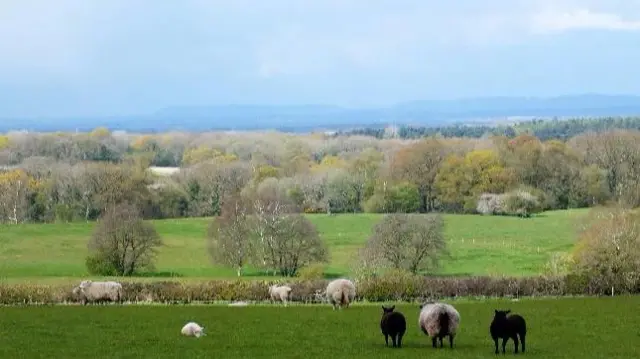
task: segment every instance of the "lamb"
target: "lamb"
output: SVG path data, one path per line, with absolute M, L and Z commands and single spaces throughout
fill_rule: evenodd
M 494 318 L 490 326 L 490 333 L 495 345 L 495 354 L 499 354 L 498 347 L 498 339 L 502 338 L 502 353 L 505 354 L 507 341 L 511 338 L 514 342 L 515 352 L 516 355 L 518 352 L 518 343 L 519 345 L 518 336 L 522 345 L 522 353 L 526 352 L 525 351 L 526 323 L 524 318 L 518 314 L 514 314 L 507 316 L 512 310 L 501 311 L 503 310 L 495 310 Z
M 194 336 L 198 338 L 206 335 L 204 332 L 204 327 L 202 327 L 196 323 L 194 322 L 189 322 L 183 326 L 181 330 L 181 334 L 187 336 Z
M 380 326 L 382 333 L 385 337 L 386 346 L 388 346 L 388 337 L 391 336 L 392 340 L 392 346 L 395 347 L 401 348 L 402 342 L 402 338 L 406 331 L 406 320 L 403 314 L 399 312 L 394 312 L 395 305 L 389 308 L 382 306 L 383 311 Z
M 445 303 L 438 303 L 431 302 L 420 305 L 421 311 L 419 317 L 419 324 L 422 331 L 432 338 L 432 345 L 435 349 L 437 346 L 437 340 L 439 339 L 441 349 L 443 346 L 443 339 L 445 336 L 449 336 L 450 347 L 453 348 L 453 343 L 460 321 L 460 313 L 452 306 Z
M 351 280 L 345 279 L 336 279 L 329 283 L 326 288 L 325 293 L 329 302 L 332 304 L 334 311 L 337 308 L 349 308 L 350 302 L 354 300 L 356 294 L 356 290 L 355 286 Z
M 84 280 L 78 286 L 73 288 L 72 293 L 82 301 L 83 305 L 85 305 L 90 302 L 107 301 L 122 303 L 124 294 L 122 285 L 120 283 L 112 281 L 100 282 L 94 282 L 90 280 Z
M 290 294 L 292 290 L 290 287 L 285 285 L 281 286 L 275 285 L 270 285 L 269 288 L 270 299 L 273 301 L 279 300 L 283 302 L 285 307 L 286 305 L 287 307 L 287 302 L 289 298 Z

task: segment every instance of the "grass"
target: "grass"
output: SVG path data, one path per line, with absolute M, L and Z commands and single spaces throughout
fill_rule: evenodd
M 451 256 L 443 260 L 441 273 L 452 275 L 530 275 L 539 273 L 552 252 L 570 250 L 574 243 L 573 219 L 587 212 L 581 210 L 547 212 L 533 218 L 525 219 L 510 217 L 467 215 L 445 215 L 445 228 Z M 84 262 L 87 251 L 87 243 L 95 223 L 0 225 L 0 278 L 9 282 L 16 281 L 48 282 L 73 279 L 87 275 Z M 159 252 L 157 264 L 158 276 L 177 276 L 190 280 L 198 280 L 204 278 L 235 278 L 235 270 L 212 265 L 207 252 L 205 235 L 210 218 L 190 218 L 154 221 L 157 229 L 166 244 Z M 308 215 L 330 248 L 331 260 L 326 272 L 335 276 L 348 273 L 350 259 L 365 242 L 373 226 L 382 216 L 375 214 L 344 214 L 335 216 L 321 215 Z M 251 279 L 260 274 L 249 272 Z
M 0 319 L 0 358 L 90 358 L 94 359 L 109 358 L 130 359 L 151 358 L 277 358 L 281 359 L 344 358 L 495 358 L 488 328 L 495 308 L 507 308 L 526 317 L 528 329 L 526 357 L 542 358 L 595 359 L 637 358 L 640 354 L 638 324 L 640 320 L 640 311 L 629 310 L 620 316 L 621 308 L 637 308 L 640 304 L 640 297 L 539 299 L 515 302 L 493 300 L 484 302 L 454 302 L 461 315 L 461 324 L 454 348 L 432 349 L 430 340 L 417 328 L 418 305 L 396 305 L 407 318 L 407 331 L 402 349 L 386 348 L 379 329 L 380 305 L 355 305 L 343 311 L 332 311 L 329 306 L 260 306 L 250 307 L 194 306 L 95 306 L 4 307 Z M 200 338 L 184 337 L 179 334 L 181 327 L 190 319 L 204 325 L 207 336 Z M 513 345 L 511 341 L 507 345 L 507 357 L 513 357 Z M 599 330 L 606 322 L 608 327 Z

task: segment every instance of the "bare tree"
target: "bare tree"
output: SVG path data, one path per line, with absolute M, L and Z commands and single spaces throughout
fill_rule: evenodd
M 277 227 L 273 237 L 274 241 L 268 243 L 270 244 L 269 252 L 273 254 L 269 259 L 272 267 L 277 269 L 281 275 L 294 277 L 299 269 L 312 263 L 328 262 L 328 250 L 325 244 L 320 237 L 314 225 L 306 218 L 300 214 L 290 214 L 284 216 Z
M 227 200 L 222 208 L 221 215 L 213 220 L 210 225 L 208 230 L 209 246 L 209 253 L 214 263 L 236 268 L 238 277 L 242 275 L 243 267 L 249 262 L 252 257 L 251 227 L 249 222 L 248 209 L 242 198 L 238 196 L 236 196 Z
M 262 182 L 255 191 L 245 193 L 245 196 L 251 196 L 252 210 L 253 214 L 251 222 L 255 240 L 255 264 L 266 269 L 276 271 L 285 276 L 294 276 L 301 267 L 314 262 L 325 262 L 329 259 L 326 245 L 320 238 L 314 225 L 307 219 L 300 214 L 300 208 L 288 197 L 283 189 L 279 187 L 276 179 L 270 178 Z
M 378 263 L 383 266 L 406 270 L 415 273 L 437 269 L 441 255 L 447 253 L 443 230 L 444 226 L 442 217 L 438 214 L 426 214 L 428 215 L 395 213 L 386 215 L 374 227 L 372 236 L 368 239 L 365 249 L 362 254 L 368 258 L 362 258 L 362 261 Z
M 107 209 L 99 221 L 89 242 L 88 246 L 90 254 L 87 260 L 87 267 L 91 273 L 106 275 L 131 275 L 141 270 L 154 270 L 153 263 L 158 247 L 162 245 L 162 241 L 151 223 L 143 221 L 138 208 L 128 203 L 121 203 L 107 208 Z

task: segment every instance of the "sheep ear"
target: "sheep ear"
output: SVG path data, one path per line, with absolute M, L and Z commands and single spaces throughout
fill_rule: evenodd
M 509 310 L 505 311 L 505 314 L 509 314 L 511 312 L 510 308 Z
M 498 315 L 498 310 L 494 310 L 496 315 L 497 313 Z
M 389 309 L 394 310 L 395 309 L 395 305 L 394 305 Z

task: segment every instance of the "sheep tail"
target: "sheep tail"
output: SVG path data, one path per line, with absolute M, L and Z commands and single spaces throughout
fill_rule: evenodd
M 439 326 L 440 330 L 439 331 L 440 335 L 448 335 L 449 333 L 449 314 L 445 311 L 439 314 L 438 318 Z

